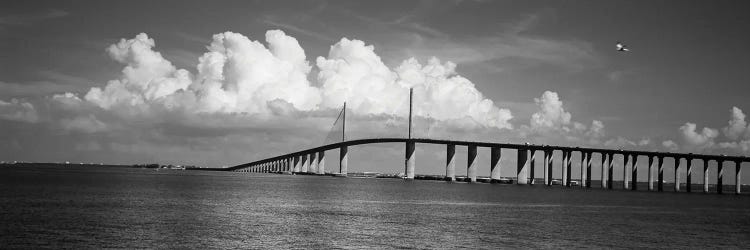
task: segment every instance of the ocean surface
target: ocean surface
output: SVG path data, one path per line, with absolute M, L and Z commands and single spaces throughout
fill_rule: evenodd
M 246 173 L 95 167 L 0 167 L 0 248 L 338 248 L 458 248 L 481 249 L 514 248 L 750 248 L 750 196 L 744 195 L 630 191 L 494 184 L 447 183 L 440 181 L 406 181 L 395 179 L 369 179 L 255 174 Z

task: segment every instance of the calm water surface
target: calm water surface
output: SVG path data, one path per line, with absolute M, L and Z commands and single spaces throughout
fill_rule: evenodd
M 123 168 L 1 167 L 0 175 L 0 248 L 103 248 L 467 248 L 569 248 L 578 247 L 601 248 L 750 248 L 750 196 L 565 189 L 557 187 L 448 183 L 443 182 L 272 175 L 194 171 L 134 169 Z

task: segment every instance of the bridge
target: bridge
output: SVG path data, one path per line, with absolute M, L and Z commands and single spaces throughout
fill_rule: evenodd
M 346 103 L 336 121 L 342 120 L 341 141 L 329 143 L 320 146 L 263 159 L 223 169 L 227 171 L 262 173 L 326 174 L 326 151 L 339 149 L 339 170 L 333 175 L 348 176 L 348 148 L 352 146 L 383 143 L 404 143 L 405 147 L 404 179 L 414 179 L 416 168 L 415 148 L 417 144 L 433 144 L 446 145 L 445 181 L 457 181 L 455 154 L 457 146 L 467 147 L 468 151 L 466 182 L 477 182 L 477 148 L 490 148 L 490 183 L 502 183 L 501 171 L 514 171 L 516 176 L 515 183 L 523 185 L 534 185 L 536 181 L 537 154 L 542 154 L 543 184 L 549 186 L 553 185 L 552 173 L 555 165 L 553 161 L 555 154 L 561 154 L 562 186 L 569 187 L 573 186 L 572 174 L 573 154 L 580 155 L 580 185 L 585 188 L 592 188 L 592 171 L 594 155 L 598 155 L 602 161 L 598 165 L 601 169 L 600 188 L 613 190 L 616 154 L 622 156 L 622 181 L 623 189 L 637 190 L 639 167 L 647 168 L 648 191 L 664 191 L 664 179 L 665 159 L 670 158 L 674 159 L 674 191 L 681 191 L 681 176 L 678 169 L 686 168 L 685 191 L 692 192 L 694 168 L 703 168 L 703 192 L 709 193 L 709 163 L 714 160 L 717 165 L 716 193 L 722 193 L 725 173 L 725 163 L 734 163 L 735 188 L 734 193 L 741 194 L 741 171 L 742 163 L 750 162 L 750 157 L 736 156 L 626 150 L 561 146 L 485 142 L 420 138 L 411 138 L 411 98 L 410 98 L 409 121 L 409 138 L 374 138 L 345 140 Z M 501 149 L 517 151 L 516 166 L 501 166 Z M 703 162 L 702 166 L 694 165 L 694 159 Z M 647 162 L 642 167 L 638 162 Z M 628 180 L 628 169 L 631 173 Z M 512 169 L 502 170 L 509 167 Z

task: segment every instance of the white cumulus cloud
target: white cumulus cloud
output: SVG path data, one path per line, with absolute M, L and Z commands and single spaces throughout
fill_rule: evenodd
M 731 140 L 735 140 L 740 139 L 743 135 L 746 139 L 750 139 L 750 128 L 745 120 L 745 115 L 742 110 L 734 106 L 730 112 L 731 117 L 728 123 L 728 126 L 722 129 L 725 136 Z
M 684 140 L 688 146 L 699 149 L 710 147 L 714 145 L 714 140 L 719 134 L 718 130 L 706 127 L 703 128 L 699 134 L 696 130 L 698 125 L 688 122 L 679 128 Z
M 33 123 L 37 122 L 39 120 L 39 116 L 36 110 L 32 104 L 26 101 L 13 98 L 8 102 L 0 100 L 0 119 L 14 121 Z

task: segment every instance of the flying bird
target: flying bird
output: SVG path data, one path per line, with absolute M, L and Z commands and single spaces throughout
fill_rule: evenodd
M 625 47 L 622 43 L 618 41 L 616 44 L 616 47 L 618 51 L 622 51 L 625 52 L 629 51 L 629 49 Z

